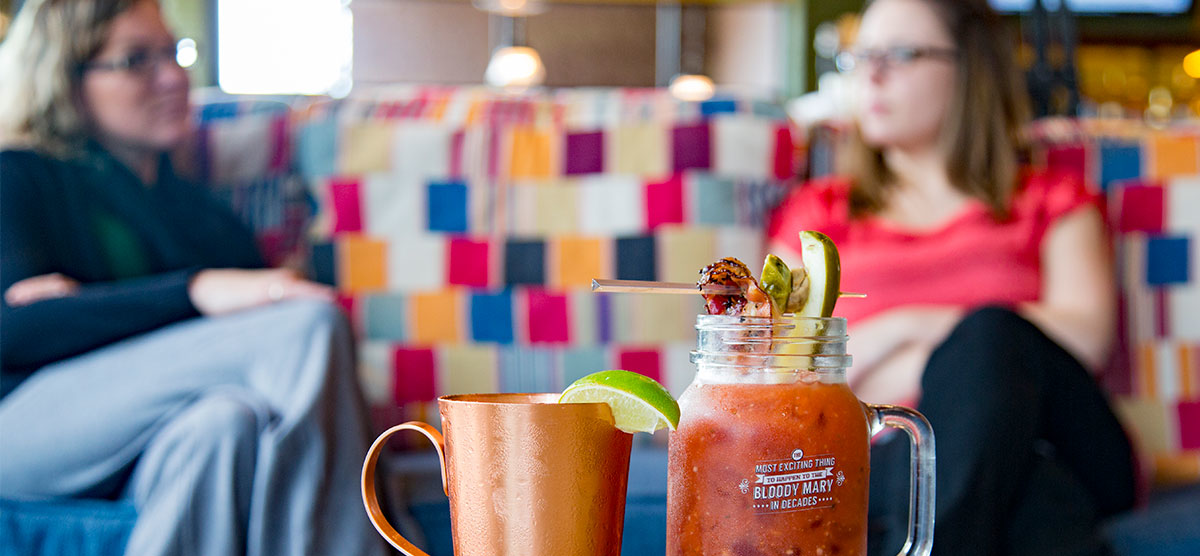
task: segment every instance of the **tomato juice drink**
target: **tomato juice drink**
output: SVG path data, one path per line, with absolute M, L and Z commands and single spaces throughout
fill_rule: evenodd
M 911 554 L 928 554 L 932 530 L 932 435 L 922 417 L 910 409 L 862 404 L 846 384 L 845 320 L 834 318 L 765 319 L 739 316 L 705 315 L 698 317 L 699 343 L 691 357 L 697 368 L 696 378 L 679 399 L 680 425 L 669 437 L 667 520 L 667 556 L 866 555 L 870 436 L 886 425 L 901 427 L 917 438 L 913 472 L 917 480 L 913 508 L 921 508 L 909 529 L 914 541 L 907 548 Z

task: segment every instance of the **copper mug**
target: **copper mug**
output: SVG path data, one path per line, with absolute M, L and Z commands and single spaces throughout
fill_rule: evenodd
M 434 445 L 441 465 L 443 488 L 449 498 L 454 552 L 457 556 L 519 555 L 524 556 L 619 555 L 632 435 L 615 429 L 610 408 L 604 403 L 557 404 L 558 394 L 471 394 L 440 397 L 438 403 L 444 435 L 426 423 L 414 421 L 392 427 L 377 438 L 365 458 L 361 484 L 364 503 L 372 524 L 392 546 L 409 556 L 428 556 L 398 533 L 383 515 L 376 494 L 374 478 L 377 459 L 387 440 L 397 432 L 412 430 L 424 434 Z

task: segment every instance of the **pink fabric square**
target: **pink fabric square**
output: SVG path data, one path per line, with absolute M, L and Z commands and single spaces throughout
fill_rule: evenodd
M 393 398 L 396 404 L 402 405 L 407 403 L 429 401 L 436 399 L 436 378 L 435 355 L 432 349 L 422 348 L 415 349 L 397 348 L 394 353 L 394 377 Z
M 777 180 L 787 180 L 791 178 L 795 175 L 795 167 L 793 162 L 795 155 L 795 149 L 790 129 L 785 125 L 781 125 L 776 130 L 776 136 L 774 160 L 774 175 Z
M 1087 175 L 1087 149 L 1082 145 L 1062 145 L 1050 147 L 1046 154 L 1046 165 L 1049 170 L 1069 172 L 1086 179 Z
M 333 233 L 348 232 L 358 232 L 363 230 L 361 192 L 361 184 L 355 179 L 344 180 L 333 179 L 329 185 L 334 214 Z
M 564 295 L 552 294 L 543 289 L 533 288 L 527 291 L 528 338 L 530 343 L 566 343 L 570 341 L 569 329 L 568 298 Z
M 618 358 L 619 368 L 639 373 L 662 383 L 662 378 L 661 361 L 660 354 L 657 350 L 623 350 L 619 352 Z
M 645 188 L 646 202 L 646 229 L 651 230 L 663 224 L 684 223 L 684 212 L 683 187 L 681 175 L 675 174 L 666 181 L 647 183 Z
M 449 255 L 447 259 L 447 276 L 450 284 L 479 287 L 487 287 L 489 283 L 489 245 L 487 241 L 477 241 L 466 238 L 452 238 L 449 243 Z
M 1180 402 L 1177 407 L 1179 432 L 1180 436 L 1180 450 L 1195 450 L 1200 449 L 1200 401 L 1188 401 L 1186 402 Z
M 1120 232 L 1142 231 L 1152 233 L 1161 233 L 1163 229 L 1164 215 L 1164 188 L 1151 185 L 1135 185 L 1124 188 L 1121 192 L 1120 218 L 1118 225 Z

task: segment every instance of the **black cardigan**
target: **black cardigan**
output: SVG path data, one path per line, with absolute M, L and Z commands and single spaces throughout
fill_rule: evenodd
M 39 367 L 198 315 L 187 294 L 189 280 L 200 268 L 260 268 L 264 264 L 251 233 L 225 205 L 213 197 L 205 188 L 176 177 L 164 155 L 156 185 L 147 188 L 128 168 L 95 146 L 78 159 L 62 160 L 29 151 L 0 151 L 0 293 L 22 279 L 57 272 L 82 283 L 77 294 L 12 308 L 0 299 L 0 398 Z M 118 252 L 98 232 L 101 221 L 118 232 L 131 252 Z M 129 266 L 113 262 L 133 259 L 144 270 L 138 275 L 129 276 Z

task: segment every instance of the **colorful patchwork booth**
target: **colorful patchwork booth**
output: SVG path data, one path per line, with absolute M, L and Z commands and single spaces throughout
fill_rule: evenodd
M 479 90 L 424 91 L 380 101 L 359 99 L 306 106 L 293 121 L 300 168 L 322 206 L 310 257 L 316 277 L 336 285 L 362 336 L 363 383 L 383 425 L 409 417 L 436 419 L 435 397 L 446 394 L 491 391 L 559 391 L 582 374 L 620 366 L 658 379 L 678 394 L 691 381 L 692 368 L 686 356 L 694 344 L 694 319 L 700 308 L 699 297 L 592 294 L 592 278 L 694 281 L 700 268 L 720 255 L 734 255 L 751 262 L 762 260 L 761 224 L 794 172 L 795 148 L 785 116 L 775 105 L 731 99 L 681 105 L 660 91 L 573 91 L 513 98 L 491 96 Z
M 559 391 L 579 377 L 598 370 L 621 367 L 657 378 L 678 395 L 690 382 L 693 370 L 687 356 L 695 341 L 693 323 L 702 306 L 698 297 L 594 294 L 589 290 L 593 278 L 694 282 L 699 269 L 722 254 L 761 261 L 761 225 L 793 176 L 797 152 L 786 117 L 777 106 L 739 98 L 681 104 L 660 90 L 574 90 L 512 98 L 469 90 L 417 91 L 383 100 L 360 99 L 311 105 L 296 117 L 296 149 L 307 163 L 299 165 L 322 206 L 311 257 L 316 276 L 337 286 L 361 333 L 363 382 L 380 425 L 415 418 L 436 420 L 435 397 L 446 394 L 488 391 Z M 647 532 L 625 534 L 624 551 L 629 554 L 662 553 L 665 518 L 665 452 L 659 448 L 635 453 L 626 522 Z M 450 554 L 448 516 L 432 457 L 399 458 L 408 467 L 399 486 L 432 554 Z
M 1120 352 L 1105 380 L 1116 397 L 1122 418 L 1134 432 L 1154 483 L 1174 484 L 1200 481 L 1200 125 L 1194 124 L 1159 130 L 1123 122 L 1084 121 L 1076 122 L 1043 121 L 1037 130 L 1042 146 L 1036 154 L 1039 164 L 1080 173 L 1105 193 L 1117 267 L 1121 309 Z
M 1117 352 L 1104 380 L 1121 418 L 1137 446 L 1151 492 L 1149 506 L 1114 520 L 1108 528 L 1118 554 L 1200 554 L 1200 427 L 1200 122 L 1185 122 L 1164 129 L 1147 127 L 1139 122 L 1088 120 L 1047 120 L 1033 127 L 1035 165 L 1076 172 L 1104 193 L 1117 274 L 1120 315 Z

